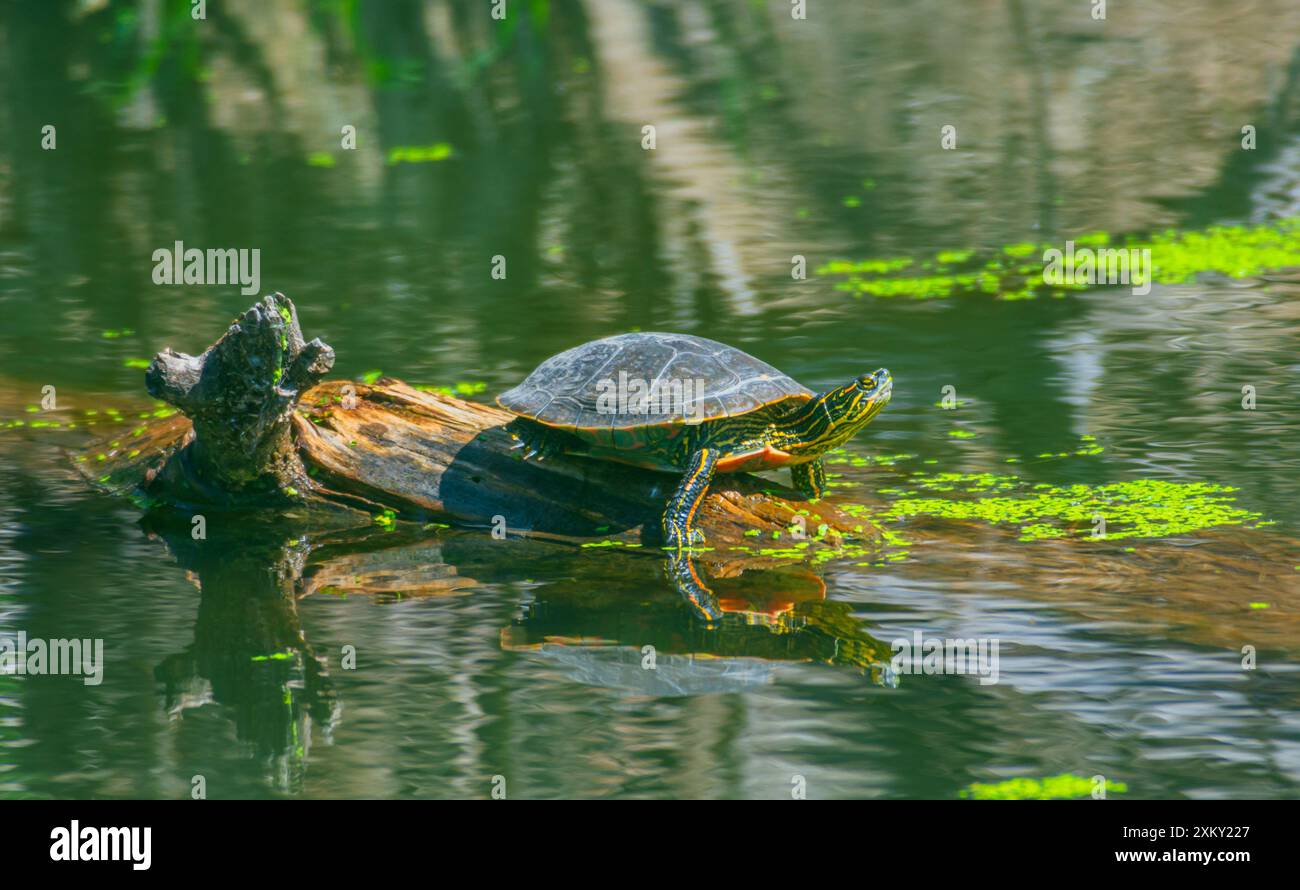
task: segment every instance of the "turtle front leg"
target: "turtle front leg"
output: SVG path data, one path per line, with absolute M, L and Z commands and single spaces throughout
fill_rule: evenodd
M 795 487 L 806 497 L 813 500 L 818 500 L 824 496 L 827 485 L 826 472 L 821 458 L 806 463 L 793 465 L 791 469 L 792 480 Z
M 692 455 L 680 485 L 668 502 L 663 518 L 663 534 L 665 547 L 677 551 L 704 544 L 704 534 L 692 525 L 693 519 L 713 477 L 718 459 L 718 451 L 712 448 L 701 448 Z

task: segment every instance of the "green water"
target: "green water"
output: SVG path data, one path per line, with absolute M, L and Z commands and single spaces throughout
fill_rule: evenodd
M 1137 296 L 1123 286 L 1011 301 L 976 292 L 927 301 L 854 294 L 814 271 L 828 263 L 1055 243 L 1097 232 L 1149 240 L 1165 231 L 1282 223 L 1300 210 L 1300 7 L 1278 0 L 1235 12 L 1148 0 L 1091 21 L 1086 3 L 820 3 L 800 22 L 780 3 L 512 2 L 506 23 L 492 22 L 483 3 L 225 1 L 194 23 L 187 2 L 10 3 L 0 32 L 0 632 L 105 641 L 103 684 L 68 676 L 0 677 L 0 796 L 185 797 L 201 775 L 209 797 L 488 797 L 500 775 L 510 797 L 787 797 L 800 776 L 810 797 L 957 797 L 972 784 L 1102 774 L 1123 797 L 1293 797 L 1300 789 L 1300 436 L 1300 276 L 1284 270 L 1248 278 L 1209 275 Z M 675 330 L 728 341 L 819 390 L 883 365 L 894 374 L 894 401 L 832 466 L 834 501 L 879 517 L 895 540 L 881 552 L 731 578 L 742 621 L 710 633 L 691 624 L 653 556 L 492 538 L 478 529 L 331 530 L 239 516 L 213 519 L 207 541 L 86 486 L 65 452 L 151 408 L 138 364 L 166 346 L 197 353 L 255 298 L 227 285 L 155 285 L 153 253 L 178 241 L 197 248 L 259 248 L 261 294 L 280 290 L 295 300 L 304 330 L 336 348 L 336 378 L 383 372 L 420 384 L 468 386 L 485 401 L 562 348 L 626 330 Z M 902 675 L 893 686 L 854 663 L 914 635 L 998 640 L 1000 677 Z M 1140 519 L 1094 541 L 1089 511 L 1122 505 Z M 1007 506 L 912 508 L 926 498 L 965 503 L 994 496 L 1037 501 L 1023 517 Z M 64 427 L 34 427 L 44 386 L 56 387 Z M 1182 503 L 1186 482 L 1234 489 Z M 957 148 L 940 148 L 940 128 L 957 126 Z M 806 257 L 808 280 L 791 278 L 792 256 Z M 1243 125 L 1257 127 L 1257 148 L 1241 149 Z M 657 649 L 658 670 L 642 669 L 644 645 Z M 340 147 L 342 127 L 356 127 L 356 150 Z

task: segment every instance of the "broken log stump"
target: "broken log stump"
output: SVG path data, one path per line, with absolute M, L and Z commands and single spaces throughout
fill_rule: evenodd
M 306 344 L 301 334 L 295 307 L 283 294 L 275 293 L 249 308 L 214 345 L 197 357 L 167 349 L 156 356 L 145 373 L 145 384 L 151 395 L 176 407 L 190 419 L 195 434 L 180 452 L 168 476 L 173 484 L 185 484 L 215 502 L 262 501 L 308 485 L 307 473 L 291 443 L 289 419 L 302 391 L 316 382 L 334 365 L 334 351 L 317 338 Z

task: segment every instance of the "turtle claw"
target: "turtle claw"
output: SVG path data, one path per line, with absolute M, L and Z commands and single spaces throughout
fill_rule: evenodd
M 705 546 L 707 542 L 704 532 L 698 528 L 692 527 L 684 534 L 670 534 L 666 541 L 667 548 L 677 553 L 688 552 Z
M 526 461 L 530 459 L 539 453 L 536 449 L 529 449 L 523 456 Z

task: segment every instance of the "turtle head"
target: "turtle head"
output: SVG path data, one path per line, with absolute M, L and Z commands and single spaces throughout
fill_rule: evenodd
M 797 441 L 794 448 L 806 454 L 821 454 L 846 442 L 869 423 L 889 402 L 892 392 L 892 378 L 887 369 L 882 368 L 873 372 L 861 375 L 841 386 L 827 391 L 815 397 L 806 404 L 794 420 L 793 428 Z
M 887 369 L 881 368 L 873 372 L 858 376 L 849 383 L 826 393 L 823 397 L 834 428 L 844 428 L 845 432 L 840 442 L 845 441 L 864 427 L 888 404 L 892 394 L 892 377 Z

